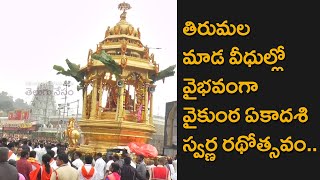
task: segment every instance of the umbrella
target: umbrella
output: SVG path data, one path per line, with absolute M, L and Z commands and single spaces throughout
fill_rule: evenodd
M 153 158 L 158 156 L 158 152 L 156 148 L 153 146 L 149 144 L 140 144 L 142 145 L 132 142 L 128 144 L 128 146 L 130 149 L 130 151 L 138 155 L 142 155 L 147 158 Z

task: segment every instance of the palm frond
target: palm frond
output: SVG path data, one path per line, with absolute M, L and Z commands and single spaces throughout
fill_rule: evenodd
M 80 65 L 78 65 L 74 63 L 70 62 L 70 60 L 66 59 L 66 62 L 69 68 L 70 69 L 65 70 L 62 66 L 56 65 L 53 66 L 53 69 L 57 71 L 57 75 L 61 74 L 67 76 L 73 77 L 76 81 L 80 83 L 80 87 L 83 87 L 83 83 L 85 74 L 84 72 L 80 72 Z M 78 88 L 78 90 L 82 89 L 83 88 Z
M 110 71 L 110 73 L 115 75 L 117 79 L 120 77 L 121 71 L 121 66 L 115 61 L 112 58 L 109 54 L 105 53 L 105 51 L 101 51 L 100 53 L 96 53 L 92 54 L 91 58 L 98 60 L 104 64 L 106 68 Z
M 175 72 L 174 70 L 176 67 L 176 65 L 172 65 L 167 68 L 163 70 L 156 74 L 151 75 L 152 83 L 154 83 L 159 80 L 163 80 L 168 77 L 174 76 Z
M 70 62 L 71 61 L 67 59 L 65 60 L 68 66 L 71 71 L 76 71 L 80 70 L 80 64 L 77 64 Z
M 63 66 L 55 65 L 54 64 L 53 69 L 59 71 L 57 72 L 62 72 L 66 70 L 62 67 Z
M 71 76 L 71 73 L 67 70 L 66 70 L 61 66 L 55 65 L 54 64 L 53 69 L 55 69 L 57 72 L 58 70 L 57 75 L 60 74 L 67 76 Z

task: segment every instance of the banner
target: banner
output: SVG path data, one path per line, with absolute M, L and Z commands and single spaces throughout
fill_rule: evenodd
M 22 120 L 22 110 L 16 110 L 15 113 L 15 120 Z
M 30 116 L 30 114 L 29 110 L 14 110 L 16 111 L 12 111 L 8 112 L 8 120 L 28 120 Z
M 14 120 L 15 118 L 15 113 L 13 111 L 9 111 L 11 112 L 8 112 L 8 120 Z
M 22 114 L 22 120 L 28 120 L 29 118 L 29 111 L 27 110 L 28 111 L 23 111 Z

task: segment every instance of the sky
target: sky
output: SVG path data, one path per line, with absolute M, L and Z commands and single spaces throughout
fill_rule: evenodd
M 7 91 L 14 99 L 21 98 L 30 103 L 33 96 L 25 94 L 29 88 L 34 91 L 39 83 L 47 81 L 53 81 L 55 87 L 63 87 L 62 85 L 65 80 L 71 80 L 71 85 L 70 90 L 74 93 L 66 98 L 69 103 L 80 99 L 80 106 L 82 106 L 82 92 L 76 90 L 77 83 L 74 79 L 60 75 L 56 75 L 56 71 L 52 68 L 55 64 L 68 68 L 64 59 L 68 59 L 72 62 L 85 67 L 89 49 L 96 50 L 96 44 L 104 39 L 105 32 L 108 26 L 113 27 L 120 19 L 120 15 L 123 11 L 118 10 L 118 5 L 124 1 L 116 0 L 57 0 L 53 1 L 33 0 L 13 0 L 9 1 L 0 1 L 0 20 L 1 24 L 0 33 L 0 50 L 1 54 L 0 63 L 0 91 Z M 140 28 L 142 44 L 150 47 L 150 54 L 154 53 L 155 59 L 160 65 L 160 70 L 177 63 L 177 2 L 166 0 L 161 1 L 135 0 L 127 0 L 126 2 L 130 4 L 132 8 L 127 11 L 127 21 L 136 28 Z M 165 84 L 160 81 L 156 82 L 157 87 L 154 93 L 154 114 L 157 115 L 165 116 L 165 102 L 177 101 L 177 69 L 175 76 L 170 77 L 165 79 Z M 64 103 L 63 96 L 55 96 L 56 103 Z

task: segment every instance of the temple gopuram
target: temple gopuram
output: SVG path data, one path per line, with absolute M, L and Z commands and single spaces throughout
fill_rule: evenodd
M 155 133 L 155 127 L 153 123 L 153 96 L 152 92 L 155 90 L 155 86 L 152 82 L 151 76 L 159 72 L 159 66 L 154 59 L 154 55 L 149 53 L 149 48 L 142 43 L 140 29 L 132 26 L 126 19 L 127 11 L 132 7 L 127 3 L 121 3 L 118 8 L 123 11 L 120 17 L 120 21 L 112 27 L 109 26 L 106 31 L 103 40 L 99 42 L 95 51 L 89 50 L 87 62 L 86 66 L 79 70 L 85 74 L 83 93 L 83 105 L 82 118 L 78 123 L 84 137 L 84 143 L 76 149 L 84 153 L 100 152 L 105 153 L 107 148 L 118 146 L 126 146 L 129 142 L 142 143 L 148 143 L 153 133 Z M 121 71 L 118 78 L 100 61 L 92 56 L 96 53 L 100 54 L 104 53 L 111 56 L 114 61 L 120 65 Z

